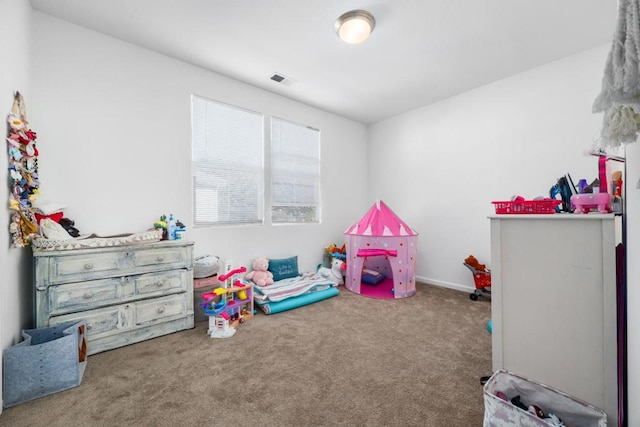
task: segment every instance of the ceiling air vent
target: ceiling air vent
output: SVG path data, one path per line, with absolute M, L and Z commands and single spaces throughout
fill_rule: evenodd
M 298 82 L 293 79 L 289 77 L 283 75 L 279 73 L 275 73 L 269 78 L 272 80 L 276 82 L 287 86 L 291 86 Z

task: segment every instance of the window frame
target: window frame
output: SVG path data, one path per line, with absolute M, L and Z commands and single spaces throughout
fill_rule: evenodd
M 241 227 L 269 224 L 275 226 L 320 224 L 322 217 L 322 149 L 322 141 L 320 129 L 291 120 L 267 114 L 224 102 L 201 95 L 191 94 L 191 145 L 192 153 L 191 160 L 193 223 L 194 228 Z M 261 165 L 259 177 L 262 183 L 257 188 L 257 195 L 262 200 L 258 202 L 257 216 L 255 221 L 239 221 L 235 219 L 224 221 L 210 221 L 199 219 L 198 196 L 198 191 L 206 191 L 207 187 L 197 182 L 199 175 L 204 168 L 202 164 L 215 161 L 211 159 L 196 159 L 196 100 L 201 100 L 222 107 L 259 116 L 261 123 L 260 129 L 261 133 L 260 138 Z M 297 221 L 274 221 L 274 206 L 282 206 L 284 203 L 274 204 L 273 124 L 275 120 L 317 132 L 317 156 L 315 160 L 317 164 L 317 174 L 312 174 L 315 186 L 314 191 L 315 198 L 314 203 L 309 204 L 313 209 L 313 220 Z M 209 176 L 213 180 L 217 179 L 213 173 Z M 212 187 L 209 191 L 217 191 Z

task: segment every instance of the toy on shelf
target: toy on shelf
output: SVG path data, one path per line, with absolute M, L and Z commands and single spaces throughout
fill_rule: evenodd
M 233 270 L 231 262 L 225 262 L 225 274 L 218 277 L 219 282 L 224 286 L 216 288 L 212 291 L 201 295 L 205 302 L 201 304 L 204 310 L 205 315 L 209 316 L 209 327 L 207 334 L 212 338 L 228 338 L 235 335 L 237 325 L 244 322 L 254 314 L 253 303 L 253 288 L 251 284 L 243 282 L 238 276 L 246 272 L 245 266 Z
M 581 190 L 581 194 L 576 194 L 571 197 L 571 203 L 574 208 L 574 213 L 588 213 L 595 209 L 600 213 L 610 213 L 614 211 L 621 211 L 622 179 L 622 172 L 612 174 L 613 185 L 610 194 L 607 176 L 607 160 L 614 160 L 620 162 L 624 162 L 623 158 L 608 155 L 601 151 L 589 153 L 598 157 L 598 178 L 590 185 Z
M 476 289 L 469 296 L 471 300 L 476 301 L 479 296 L 490 295 L 491 291 L 491 273 L 489 269 L 487 269 L 485 265 L 480 263 L 473 255 L 469 255 L 464 261 L 463 265 L 469 269 L 472 272 Z

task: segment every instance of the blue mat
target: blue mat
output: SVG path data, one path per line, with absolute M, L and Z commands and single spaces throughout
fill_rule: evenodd
M 339 290 L 335 287 L 331 287 L 326 289 L 305 294 L 276 302 L 268 302 L 264 304 L 255 304 L 259 307 L 267 314 L 273 314 L 285 311 L 307 305 L 313 303 L 339 295 Z

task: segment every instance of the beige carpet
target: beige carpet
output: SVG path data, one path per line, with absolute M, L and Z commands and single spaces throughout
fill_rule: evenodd
M 6 409 L 0 416 L 0 426 L 243 426 L 258 424 L 269 426 L 481 426 L 483 414 L 481 376 L 491 374 L 491 338 L 486 328 L 490 315 L 490 301 L 483 298 L 473 303 L 465 293 L 419 283 L 417 296 L 397 300 L 376 300 L 353 294 L 342 287 L 340 296 L 301 308 L 268 316 L 261 313 L 240 326 L 235 336 L 228 339 L 211 339 L 206 334 L 207 322 L 197 322 L 195 328 L 91 356 L 81 386 Z

